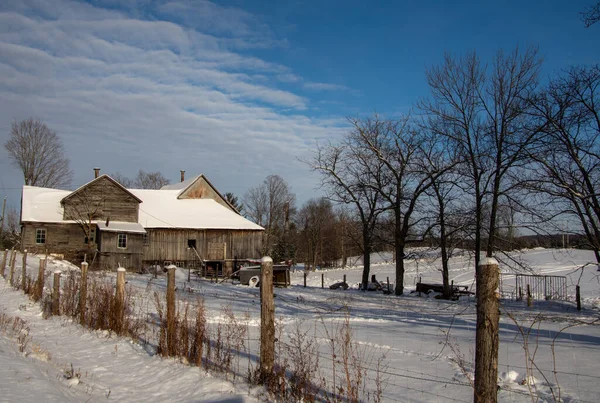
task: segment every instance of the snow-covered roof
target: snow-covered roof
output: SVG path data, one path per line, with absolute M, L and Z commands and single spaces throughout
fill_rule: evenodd
M 74 222 L 63 220 L 63 209 L 60 201 L 65 197 L 72 193 L 71 191 L 37 187 L 27 185 L 23 187 L 22 200 L 21 220 L 24 222 L 44 222 L 53 223 Z
M 143 201 L 139 208 L 139 223 L 146 228 L 185 228 L 208 229 L 235 229 L 262 230 L 262 227 L 250 221 L 212 199 L 178 199 L 179 190 L 142 190 L 132 189 L 131 192 Z
M 109 221 L 107 226 L 105 221 L 95 221 L 100 231 L 116 232 L 139 233 L 146 233 L 145 229 L 141 224 L 132 222 L 113 221 Z
M 178 183 L 170 184 L 164 186 L 159 190 L 183 190 L 185 189 L 196 181 L 201 175 L 198 175 Z
M 144 228 L 178 228 L 201 229 L 226 229 L 263 230 L 262 227 L 248 220 L 226 207 L 211 199 L 177 199 L 181 190 L 151 190 L 129 189 L 127 190 L 142 201 L 139 207 L 139 218 L 138 222 Z M 21 218 L 22 222 L 73 223 L 73 220 L 63 220 L 63 210 L 60 201 L 72 192 L 69 191 L 28 186 L 23 186 L 23 193 L 22 214 Z M 109 222 L 109 231 L 114 222 Z M 106 223 L 98 222 L 99 226 Z

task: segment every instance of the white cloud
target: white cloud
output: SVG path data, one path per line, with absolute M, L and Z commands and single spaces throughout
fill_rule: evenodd
M 41 118 L 64 139 L 79 184 L 90 179 L 92 166 L 101 166 L 104 172 L 119 172 L 134 174 L 138 169 L 159 170 L 174 180 L 180 168 L 192 174 L 204 172 L 224 191 L 241 193 L 273 173 L 281 174 L 298 193 L 313 193 L 308 169 L 296 159 L 307 154 L 318 139 L 336 136 L 345 130 L 345 118 L 322 120 L 304 115 L 312 100 L 277 87 L 277 83 L 302 83 L 302 79 L 285 66 L 236 52 L 222 43 L 232 40 L 278 42 L 259 20 L 244 11 L 216 6 L 208 2 L 197 3 L 189 12 L 205 19 L 222 19 L 210 26 L 210 32 L 202 32 L 178 21 L 144 20 L 132 17 L 135 13 L 103 9 L 66 0 L 48 2 L 30 1 L 0 8 L 0 82 L 0 128 L 3 143 L 8 133 L 10 122 L 32 116 Z M 304 83 L 305 88 L 324 90 L 344 89 L 346 87 L 319 83 Z M 163 6 L 170 10 L 172 16 L 186 12 L 182 7 L 191 4 L 171 2 Z

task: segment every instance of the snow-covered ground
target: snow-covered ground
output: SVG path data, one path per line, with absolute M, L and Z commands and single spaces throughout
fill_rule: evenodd
M 0 331 L 0 401 L 250 401 L 265 399 L 261 389 L 249 387 L 244 381 L 247 368 L 256 368 L 260 309 L 258 289 L 229 283 L 215 284 L 203 279 L 187 280 L 187 272 L 182 270 L 177 275 L 178 299 L 194 301 L 201 296 L 205 301 L 209 326 L 227 322 L 225 308 L 237 313 L 248 328 L 246 353 L 235 361 L 236 376 L 210 373 L 174 359 L 160 359 L 151 344 L 141 344 L 103 332 L 91 332 L 63 317 L 43 319 L 38 305 L 0 280 L 0 316 L 24 319 L 26 331 Z M 377 375 L 384 387 L 382 401 L 422 402 L 439 401 L 472 401 L 471 379 L 473 368 L 475 325 L 475 305 L 473 296 L 456 301 L 446 301 L 410 292 L 420 277 L 425 282 L 441 282 L 437 252 L 417 249 L 407 264 L 405 278 L 406 294 L 400 297 L 356 290 L 329 290 L 328 286 L 345 278 L 352 287 L 360 281 L 363 272 L 358 259 L 351 268 L 310 272 L 307 276 L 307 288 L 303 287 L 303 271 L 292 272 L 292 287 L 275 290 L 276 314 L 282 326 L 282 339 L 289 343 L 291 333 L 298 329 L 310 336 L 317 351 L 322 376 L 331 377 L 332 360 L 329 348 L 330 336 L 347 318 L 352 329 L 353 339 L 360 348 L 364 366 L 369 368 L 367 387 L 372 393 Z M 523 301 L 502 299 L 499 362 L 499 400 L 513 402 L 537 401 L 596 402 L 600 393 L 600 327 L 596 322 L 600 317 L 600 283 L 592 252 L 586 251 L 536 249 L 499 257 L 505 295 L 510 295 L 515 272 L 566 276 L 570 301 L 535 301 L 531 308 Z M 127 281 L 138 291 L 139 305 L 151 312 L 154 308 L 149 301 L 154 290 L 165 291 L 165 275 L 157 277 L 127 273 Z M 473 287 L 473 260 L 465 254 L 452 259 L 450 278 L 457 284 Z M 375 254 L 371 271 L 379 281 L 395 281 L 394 265 L 389 254 Z M 576 284 L 581 286 L 583 310 L 578 312 L 573 301 Z M 38 257 L 29 256 L 27 270 L 33 276 L 37 271 Z M 65 262 L 51 261 L 46 272 L 70 268 Z M 19 254 L 16 273 L 21 273 Z M 378 358 L 382 365 L 377 373 Z

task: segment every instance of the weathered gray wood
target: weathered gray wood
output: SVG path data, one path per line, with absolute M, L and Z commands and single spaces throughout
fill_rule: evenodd
M 175 278 L 176 266 L 172 265 L 167 267 L 168 272 L 167 277 L 167 347 L 168 355 L 175 355 L 176 345 L 175 335 L 176 337 L 175 318 L 176 315 L 175 310 Z
M 21 290 L 25 291 L 26 285 L 27 273 L 26 269 L 27 263 L 27 249 L 23 249 L 22 263 L 22 267 L 21 284 Z
M 33 253 L 45 253 L 47 249 L 53 253 L 62 254 L 79 250 L 85 247 L 85 236 L 80 226 L 73 223 L 33 223 L 23 222 L 22 239 L 21 241 L 23 246 Z M 46 244 L 36 244 L 36 229 L 46 229 Z
M 273 260 L 269 257 L 263 257 L 261 261 L 261 276 L 260 285 L 261 307 L 261 326 L 260 349 L 260 379 L 263 384 L 268 383 L 273 374 L 275 343 L 275 313 L 273 289 Z
M 91 207 L 99 214 L 93 219 L 102 220 L 109 218 L 113 221 L 138 222 L 139 202 L 135 197 L 118 185 L 106 177 L 104 177 L 92 182 L 78 191 L 71 194 L 65 199 L 63 219 L 68 220 L 74 219 L 81 216 L 83 211 L 88 211 Z
M 87 300 L 87 288 L 88 266 L 88 262 L 82 262 L 81 267 L 81 273 L 80 296 L 79 302 L 80 316 L 80 324 L 85 325 L 86 306 Z
M 499 302 L 497 291 L 499 284 L 498 262 L 492 258 L 485 258 L 480 261 L 477 273 L 477 321 L 475 355 L 475 379 L 474 402 L 497 402 L 498 339 L 499 323 Z
M 10 268 L 9 283 L 12 287 L 14 284 L 14 275 L 16 259 L 16 251 L 14 247 L 13 247 L 11 252 L 10 263 Z
M 58 270 L 54 272 L 53 282 L 52 305 L 52 315 L 60 315 L 60 281 L 62 271 Z
M 38 276 L 36 284 L 36 288 L 33 297 L 34 301 L 38 301 L 42 298 L 45 279 L 45 269 L 46 259 L 47 258 L 43 257 L 39 259 L 39 261 Z
M 0 269 L 0 276 L 4 277 L 5 273 L 6 264 L 8 255 L 8 249 L 5 249 L 3 253 L 2 264 L 1 262 Z
M 218 192 L 206 178 L 201 177 L 188 187 L 179 197 L 179 199 L 212 199 L 223 206 L 229 209 L 233 210 L 230 205 L 226 202 Z
M 161 262 L 168 261 L 179 261 L 183 262 L 197 260 L 194 251 L 188 248 L 188 240 L 195 240 L 197 253 L 203 259 L 223 260 L 221 258 L 233 260 L 236 256 L 242 259 L 259 257 L 262 244 L 262 231 L 250 230 L 202 230 L 147 228 L 149 244 L 144 246 L 144 261 L 148 262 L 157 261 Z
M 117 334 L 122 334 L 123 330 L 124 317 L 125 305 L 125 278 L 126 268 L 117 268 L 117 279 L 115 299 L 115 329 L 114 329 Z

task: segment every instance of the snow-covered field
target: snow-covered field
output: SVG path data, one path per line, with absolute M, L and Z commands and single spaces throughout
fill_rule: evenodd
M 215 284 L 203 279 L 193 279 L 188 284 L 186 270 L 177 274 L 178 298 L 193 301 L 201 296 L 205 301 L 209 326 L 226 322 L 224 307 L 238 314 L 249 329 L 245 354 L 234 361 L 235 375 L 216 374 L 169 359 L 158 358 L 152 344 L 141 344 L 103 332 L 90 332 L 64 317 L 43 320 L 39 306 L 0 279 L 0 317 L 24 319 L 22 329 L 0 331 L 0 401 L 226 401 L 235 402 L 265 400 L 262 389 L 248 386 L 245 381 L 246 371 L 257 366 L 260 308 L 258 289 L 229 283 Z M 283 326 L 281 336 L 287 343 L 296 329 L 310 336 L 317 351 L 321 376 L 331 376 L 330 336 L 347 318 L 368 373 L 369 398 L 373 399 L 374 378 L 379 377 L 383 388 L 382 401 L 422 402 L 439 401 L 472 401 L 471 379 L 475 330 L 475 305 L 473 297 L 465 297 L 458 301 L 446 301 L 410 292 L 420 277 L 423 282 L 442 282 L 436 252 L 421 250 L 408 261 L 405 278 L 406 294 L 400 297 L 356 290 L 331 290 L 327 287 L 345 277 L 351 286 L 359 282 L 362 274 L 361 260 L 352 261 L 355 266 L 341 270 L 325 270 L 308 273 L 307 288 L 303 288 L 303 271 L 292 272 L 292 287 L 275 290 L 276 315 Z M 600 394 L 600 325 L 600 283 L 592 252 L 585 251 L 536 249 L 499 257 L 501 263 L 504 295 L 511 295 L 515 272 L 566 276 L 570 301 L 534 301 L 532 308 L 522 301 L 503 299 L 500 330 L 499 375 L 499 401 L 514 402 L 536 401 L 595 402 Z M 166 277 L 127 273 L 128 284 L 137 290 L 139 302 L 150 314 L 154 307 L 149 301 L 154 290 L 165 291 Z M 452 259 L 450 277 L 456 285 L 473 286 L 473 262 L 468 253 Z M 394 280 L 394 265 L 389 254 L 376 255 L 371 270 L 379 281 Z M 577 312 L 573 300 L 578 283 L 581 287 L 583 310 Z M 38 257 L 29 256 L 27 271 L 33 276 L 37 273 Z M 46 272 L 70 268 L 65 262 L 51 261 Z M 19 254 L 16 273 L 21 273 Z M 379 358 L 382 366 L 376 370 Z

